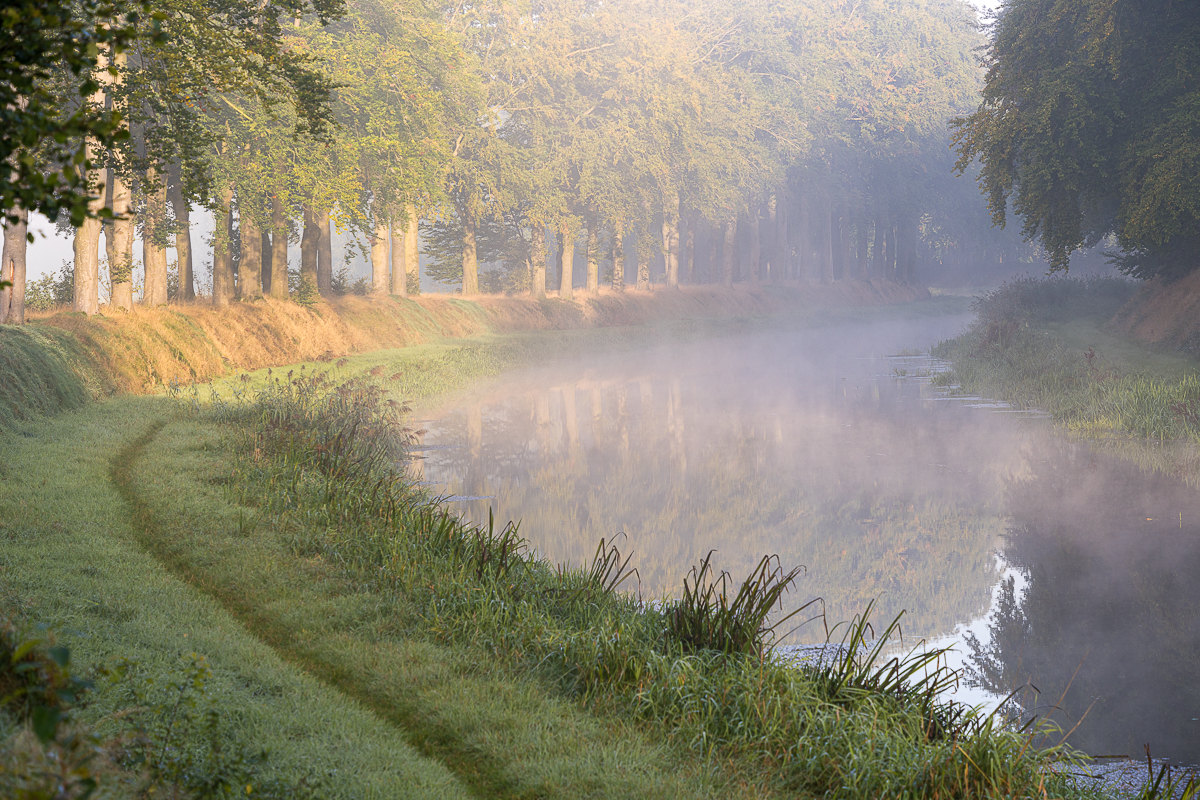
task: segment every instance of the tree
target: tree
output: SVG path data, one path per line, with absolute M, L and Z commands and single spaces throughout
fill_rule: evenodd
M 1024 236 L 1042 241 L 1053 270 L 1067 270 L 1070 253 L 1114 233 L 1123 252 L 1117 265 L 1133 277 L 1177 277 L 1200 266 L 1195 254 L 1200 246 L 1200 5 L 1164 0 L 1008 0 L 996 18 L 986 56 L 987 73 L 982 102 L 975 113 L 955 121 L 960 173 L 977 158 L 983 165 L 980 178 L 995 223 L 1004 225 L 1009 204 L 1022 220 Z

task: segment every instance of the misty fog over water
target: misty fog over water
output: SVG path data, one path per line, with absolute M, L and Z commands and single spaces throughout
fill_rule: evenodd
M 784 603 L 786 612 L 820 596 L 830 625 L 849 619 L 877 598 L 876 629 L 902 612 L 905 644 L 923 639 L 956 646 L 975 683 L 958 696 L 972 704 L 1003 695 L 1028 682 L 1042 692 L 1017 695 L 1028 713 L 1049 714 L 1066 730 L 1080 723 L 1069 741 L 1087 753 L 1139 755 L 1148 741 L 1157 756 L 1200 761 L 1200 672 L 1192 656 L 1200 645 L 1200 595 L 1192 579 L 1200 562 L 1200 499 L 1177 479 L 1154 475 L 1056 435 L 1047 421 L 976 399 L 946 398 L 931 386 L 928 346 L 958 333 L 967 319 L 955 317 L 764 333 L 661 347 L 509 374 L 422 415 L 416 475 L 472 520 L 518 520 L 531 547 L 552 560 L 588 564 L 600 538 L 621 534 L 641 580 L 624 585 L 650 599 L 678 593 L 688 569 L 715 548 L 714 565 L 741 581 L 764 554 L 778 554 L 783 567 L 807 567 Z M 825 641 L 825 624 L 816 619 L 788 637 L 789 644 Z M 968 630 L 980 640 L 975 649 L 962 636 Z

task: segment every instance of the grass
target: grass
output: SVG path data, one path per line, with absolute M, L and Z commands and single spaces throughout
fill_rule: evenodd
M 959 392 L 999 398 L 1019 408 L 1044 410 L 1074 434 L 1096 439 L 1130 438 L 1158 442 L 1200 443 L 1200 375 L 1193 360 L 1181 355 L 1157 352 L 1102 330 L 1102 325 L 1133 293 L 1133 284 L 1117 279 L 1017 280 L 985 296 L 975 303 L 976 321 L 965 334 L 934 349 L 934 355 L 952 362 L 953 370 L 935 376 L 935 383 L 956 388 Z

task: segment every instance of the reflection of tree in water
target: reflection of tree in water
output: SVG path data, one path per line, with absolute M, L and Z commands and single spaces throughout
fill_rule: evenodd
M 1040 698 L 1025 690 L 1017 698 L 1026 713 L 1045 714 L 1070 685 L 1059 710 L 1048 715 L 1068 731 L 1088 712 L 1068 742 L 1090 754 L 1140 754 L 1146 742 L 1157 756 L 1189 760 L 1200 758 L 1200 630 L 1200 587 L 1195 580 L 1200 562 L 1200 498 L 1179 479 L 1145 473 L 1128 464 L 1097 455 L 1082 446 L 1048 440 L 1032 459 L 1038 474 L 1008 486 L 1008 508 L 1013 520 L 1007 535 L 1005 558 L 1027 576 L 1024 592 L 1006 580 L 991 626 L 991 643 L 973 643 L 976 685 L 1004 695 L 1028 680 L 1041 691 Z
M 729 393 L 746 385 L 720 386 L 703 381 L 624 378 L 607 381 L 583 380 L 528 392 L 482 407 L 468 407 L 441 421 L 449 439 L 469 446 L 439 453 L 438 469 L 457 493 L 497 496 L 495 501 L 476 501 L 464 509 L 473 519 L 486 520 L 489 504 L 501 519 L 520 518 L 523 532 L 540 552 L 555 560 L 579 563 L 590 559 L 598 540 L 623 531 L 628 537 L 647 597 L 677 592 L 686 570 L 710 549 L 719 551 L 715 563 L 740 579 L 764 553 L 778 553 L 785 565 L 803 564 L 809 569 L 787 601 L 797 606 L 817 594 L 825 598 L 831 620 L 849 619 L 875 597 L 881 598 L 877 622 L 906 610 L 905 636 L 934 636 L 985 612 L 997 574 L 993 555 L 1002 523 L 993 510 L 1002 457 L 980 464 L 980 446 L 962 447 L 960 418 L 951 413 L 930 414 L 921 404 L 918 387 L 909 384 L 910 402 L 896 410 L 898 383 L 843 390 L 832 405 L 828 397 L 759 392 L 756 403 L 730 402 Z M 800 634 L 803 639 L 823 638 L 818 625 Z M 483 442 L 476 440 L 477 415 L 482 416 Z

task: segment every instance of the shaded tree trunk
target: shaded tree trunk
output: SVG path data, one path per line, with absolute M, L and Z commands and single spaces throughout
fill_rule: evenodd
M 867 217 L 860 211 L 856 224 L 856 249 L 857 275 L 859 280 L 866 281 L 870 278 L 869 270 L 868 251 L 869 233 L 867 227 Z
M 374 226 L 373 233 L 370 243 L 370 257 L 372 269 L 372 277 L 370 293 L 374 296 L 381 297 L 388 293 L 390 281 L 389 266 L 389 246 L 390 238 L 388 225 L 377 221 Z
M 167 184 L 166 177 L 152 168 L 146 171 L 146 213 L 143 223 L 143 250 L 144 274 L 143 305 L 150 307 L 165 304 L 168 300 L 168 271 L 165 226 L 166 222 Z
M 569 229 L 563 229 L 561 236 L 562 245 L 560 254 L 562 274 L 559 293 L 560 298 L 573 299 L 573 274 L 576 231 Z
M 686 231 L 683 248 L 685 279 L 688 284 L 696 283 L 695 266 L 695 234 L 699 216 L 693 212 L 687 220 Z
M 711 224 L 706 222 L 706 230 L 709 247 L 705 269 L 704 282 L 712 284 L 718 283 L 720 279 L 720 271 L 719 267 L 721 256 L 721 248 L 722 238 L 721 231 Z
M 752 285 L 756 286 L 760 283 L 762 258 L 761 235 L 761 224 L 759 208 L 752 205 L 749 215 L 749 260 L 747 272 L 747 277 Z
M 257 221 L 250 213 L 243 212 L 239 208 L 239 221 L 240 257 L 238 265 L 237 288 L 236 294 L 241 299 L 250 301 L 262 298 L 262 255 L 261 244 L 262 232 Z
M 723 238 L 722 282 L 725 287 L 732 287 L 734 279 L 734 258 L 737 230 L 737 220 L 735 216 L 725 223 Z
M 320 236 L 319 217 L 310 207 L 303 206 L 303 228 L 300 248 L 301 252 L 300 279 L 302 284 L 308 283 L 314 291 L 319 289 L 318 273 Z
M 328 297 L 332 295 L 333 254 L 332 249 L 332 227 L 329 209 L 324 209 L 317 212 L 316 219 L 319 235 L 317 241 L 317 287 L 322 296 Z
M 851 250 L 851 231 L 849 210 L 846 204 L 840 204 L 838 210 L 838 226 L 839 233 L 838 240 L 840 264 L 840 273 L 839 277 L 844 278 L 852 277 L 853 269 L 853 258 Z
M 463 226 L 462 259 L 462 295 L 473 295 L 478 294 L 478 273 L 476 227 L 476 220 L 468 213 L 460 212 Z
M 896 265 L 897 259 L 895 231 L 890 222 L 885 231 L 885 280 L 896 281 Z
M 677 287 L 679 283 L 679 202 L 678 193 L 672 193 L 665 198 L 662 213 L 662 249 L 664 261 L 664 269 L 667 286 Z
M 397 220 L 392 223 L 389 231 L 390 235 L 390 293 L 402 297 L 407 297 L 408 292 L 407 288 L 408 280 L 406 230 L 407 222 Z
M 546 295 L 546 282 L 547 260 L 545 227 L 539 223 L 534 223 L 531 232 L 531 243 L 532 277 L 530 291 L 532 298 L 539 300 L 544 299 Z
M 415 205 L 409 204 L 406 208 L 407 227 L 405 233 L 405 267 L 407 274 L 407 280 L 408 294 L 421 294 L 420 280 L 419 239 L 419 221 Z
M 611 255 L 613 267 L 612 286 L 615 291 L 623 292 L 624 286 L 625 271 L 624 234 L 623 224 L 618 221 L 613 223 L 612 241 L 611 246 L 612 250 Z
M 802 280 L 819 279 L 819 268 L 813 269 L 817 267 L 812 239 L 812 228 L 810 214 L 810 203 L 807 197 L 803 195 L 798 198 L 798 214 L 796 235 L 798 244 L 797 249 L 797 279 Z
M 215 214 L 216 228 L 214 235 L 212 295 L 213 305 L 221 309 L 227 307 L 232 299 L 234 290 L 233 269 L 231 254 L 232 208 L 232 187 L 222 187 L 218 196 L 219 208 Z
M 269 268 L 271 281 L 270 294 L 274 299 L 286 300 L 289 296 L 289 288 L 287 242 L 288 235 L 286 211 L 280 197 L 276 194 L 272 199 L 272 226 Z
M 597 294 L 599 287 L 599 255 L 598 250 L 599 244 L 595 222 L 591 221 L 588 225 L 587 234 L 587 279 L 587 291 L 592 294 Z
M 182 180 L 177 171 L 169 194 L 175 220 L 176 269 L 178 284 L 177 301 L 190 302 L 195 300 L 194 273 L 193 256 L 190 227 L 190 205 L 185 199 L 182 189 Z
M 636 274 L 637 275 L 636 286 L 637 290 L 648 291 L 650 288 L 650 266 L 646 256 L 644 245 L 640 234 L 634 238 Z
M 561 291 L 563 286 L 563 265 L 564 237 L 562 231 L 557 231 L 555 235 L 555 278 L 554 283 L 556 291 Z
M 11 282 L 11 287 L 0 290 L 0 323 L 22 325 L 25 321 L 25 294 L 26 290 L 28 233 L 28 211 L 17 206 L 14 210 L 19 222 L 5 226 L 0 276 L 0 280 Z
M 779 280 L 789 280 L 792 275 L 792 264 L 791 243 L 789 237 L 791 205 L 788 201 L 786 193 L 780 193 L 776 199 L 776 215 L 777 225 L 775 230 L 776 246 L 779 253 Z
M 886 280 L 886 244 L 885 240 L 886 216 L 881 209 L 876 209 L 874 220 L 874 248 L 872 261 L 873 265 L 874 278 L 881 281 Z

